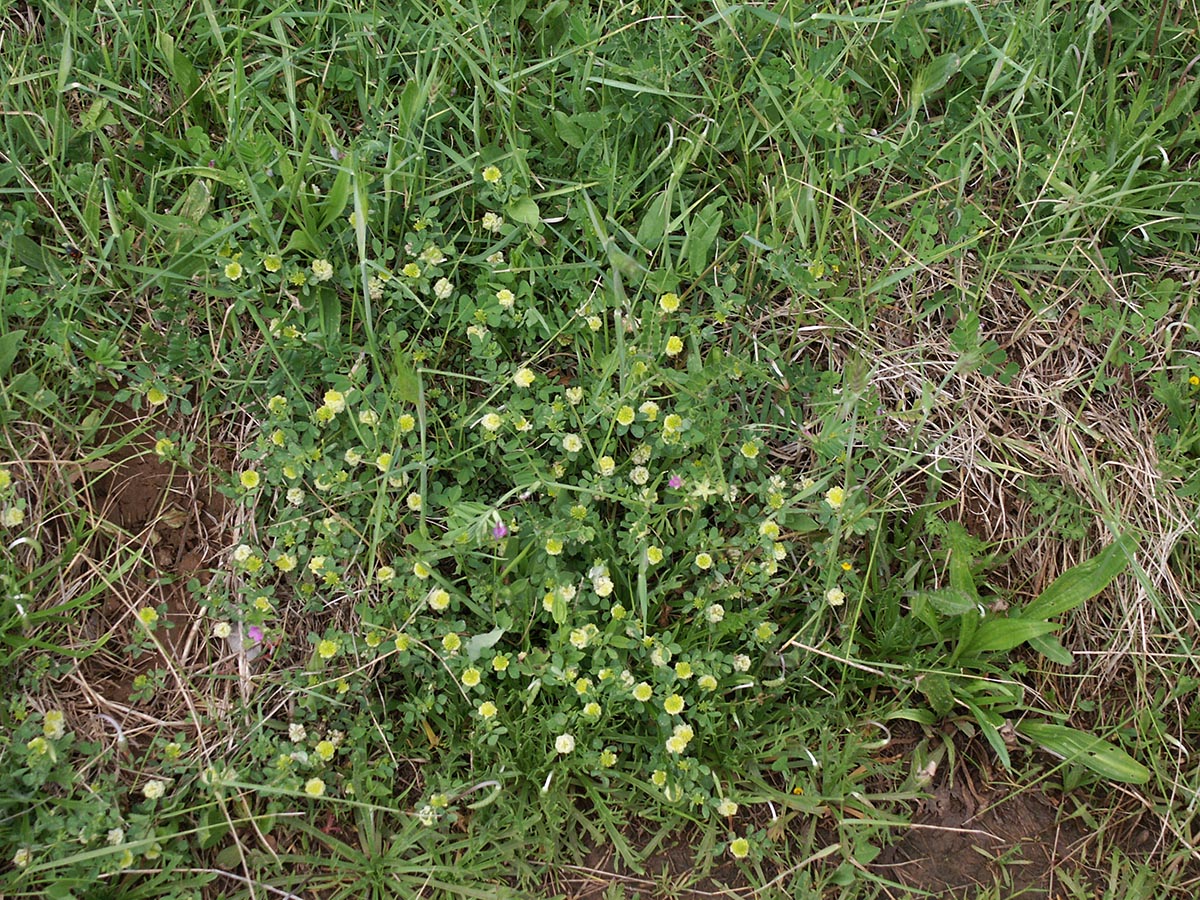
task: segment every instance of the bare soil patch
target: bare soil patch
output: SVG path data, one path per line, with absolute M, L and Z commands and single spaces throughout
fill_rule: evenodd
M 228 542 L 228 504 L 206 472 L 214 466 L 225 468 L 221 448 L 203 448 L 208 458 L 196 461 L 195 470 L 159 457 L 154 450 L 159 427 L 147 427 L 147 418 L 122 405 L 110 408 L 90 445 L 76 451 L 84 458 L 100 455 L 76 470 L 76 500 L 90 511 L 95 535 L 70 564 L 76 590 L 102 589 L 72 633 L 73 644 L 97 648 L 81 659 L 71 679 L 79 689 L 76 710 L 82 731 L 99 737 L 102 730 L 111 738 L 113 728 L 102 725 L 105 717 L 116 722 L 131 745 L 137 745 L 140 732 L 162 729 L 188 730 L 195 727 L 194 711 L 187 710 L 179 688 L 190 672 L 207 661 L 206 636 L 189 583 L 207 584 Z M 132 653 L 127 649 L 145 636 L 136 611 L 149 607 L 160 611 L 154 634 L 158 643 L 150 652 Z M 135 696 L 135 678 L 157 672 L 169 673 L 162 690 L 147 698 Z
M 620 885 L 627 899 L 669 897 L 675 900 L 710 900 L 714 898 L 737 898 L 746 894 L 747 882 L 733 860 L 697 860 L 695 849 L 685 834 L 676 842 L 647 856 L 637 872 L 623 865 L 611 848 L 604 847 L 593 849 L 579 866 L 565 866 L 560 871 L 560 889 L 565 889 L 572 900 L 602 900 L 613 895 L 614 886 Z
M 1107 872 L 1107 862 L 1095 867 L 1098 849 L 1107 856 L 1118 846 L 1128 859 L 1147 859 L 1154 848 L 1150 832 L 1136 824 L 1106 829 L 1106 848 L 1095 848 L 1096 832 L 1071 814 L 1076 806 L 1057 792 L 989 781 L 985 775 L 960 767 L 956 776 L 944 776 L 914 813 L 911 828 L 900 842 L 886 849 L 871 867 L 876 874 L 920 893 L 945 898 L 970 898 L 983 889 L 999 886 L 1003 897 L 1054 898 L 1064 891 L 1059 873 L 1066 873 L 1076 882 L 1097 885 Z M 1114 798 L 1101 798 L 1105 801 L 1092 805 L 1098 818 L 1103 817 L 1107 808 L 1115 805 Z
M 873 865 L 878 872 L 907 886 L 948 896 L 966 896 L 975 888 L 1004 883 L 1012 893 L 1029 897 L 1054 896 L 1056 872 L 1061 869 L 1077 870 L 1080 865 L 1079 852 L 1086 835 L 1078 821 L 1061 821 L 1059 800 L 1037 789 L 1003 796 L 1000 792 L 976 794 L 963 779 L 952 785 L 946 779 L 914 817 L 912 830 L 899 844 L 887 849 Z

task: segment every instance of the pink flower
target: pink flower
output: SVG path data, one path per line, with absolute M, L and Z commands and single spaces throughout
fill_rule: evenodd
M 250 626 L 248 630 L 249 637 L 257 644 L 262 642 L 264 638 L 264 634 L 262 630 L 259 626 Z
M 673 475 L 668 479 L 668 484 L 670 488 L 678 488 L 682 486 L 683 480 L 681 476 L 677 475 Z
M 508 529 L 502 522 L 498 522 L 492 530 L 492 534 L 495 539 L 498 540 L 502 539 L 508 535 Z

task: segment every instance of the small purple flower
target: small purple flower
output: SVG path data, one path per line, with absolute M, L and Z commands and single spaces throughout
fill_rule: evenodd
M 683 480 L 681 476 L 677 475 L 673 475 L 668 479 L 668 484 L 670 488 L 676 489 L 682 486 Z
M 507 536 L 509 532 L 507 526 L 502 522 L 498 522 L 492 529 L 493 539 L 500 540 Z
M 257 644 L 260 644 L 264 638 L 264 634 L 262 630 L 259 626 L 254 625 L 249 627 L 248 632 L 249 637 Z

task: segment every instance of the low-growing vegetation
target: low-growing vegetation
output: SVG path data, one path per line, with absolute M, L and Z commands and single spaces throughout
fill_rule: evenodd
M 503 1 L 245 3 L 140 6 L 1 3 L 0 205 L 0 658 L 6 690 L 0 732 L 0 894 L 15 897 L 624 897 L 1193 896 L 1197 885 L 1197 458 L 1200 453 L 1198 10 L 1189 3 L 568 4 Z

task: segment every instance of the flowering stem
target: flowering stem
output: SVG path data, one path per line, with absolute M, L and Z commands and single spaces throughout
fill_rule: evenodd
M 414 366 L 416 375 L 418 392 L 417 413 L 421 452 L 419 474 L 420 484 L 420 495 L 423 499 L 428 496 L 428 478 L 429 458 L 427 448 L 427 433 L 426 406 L 424 390 L 423 368 Z M 426 504 L 422 502 L 419 512 L 419 530 L 422 537 L 428 537 Z

